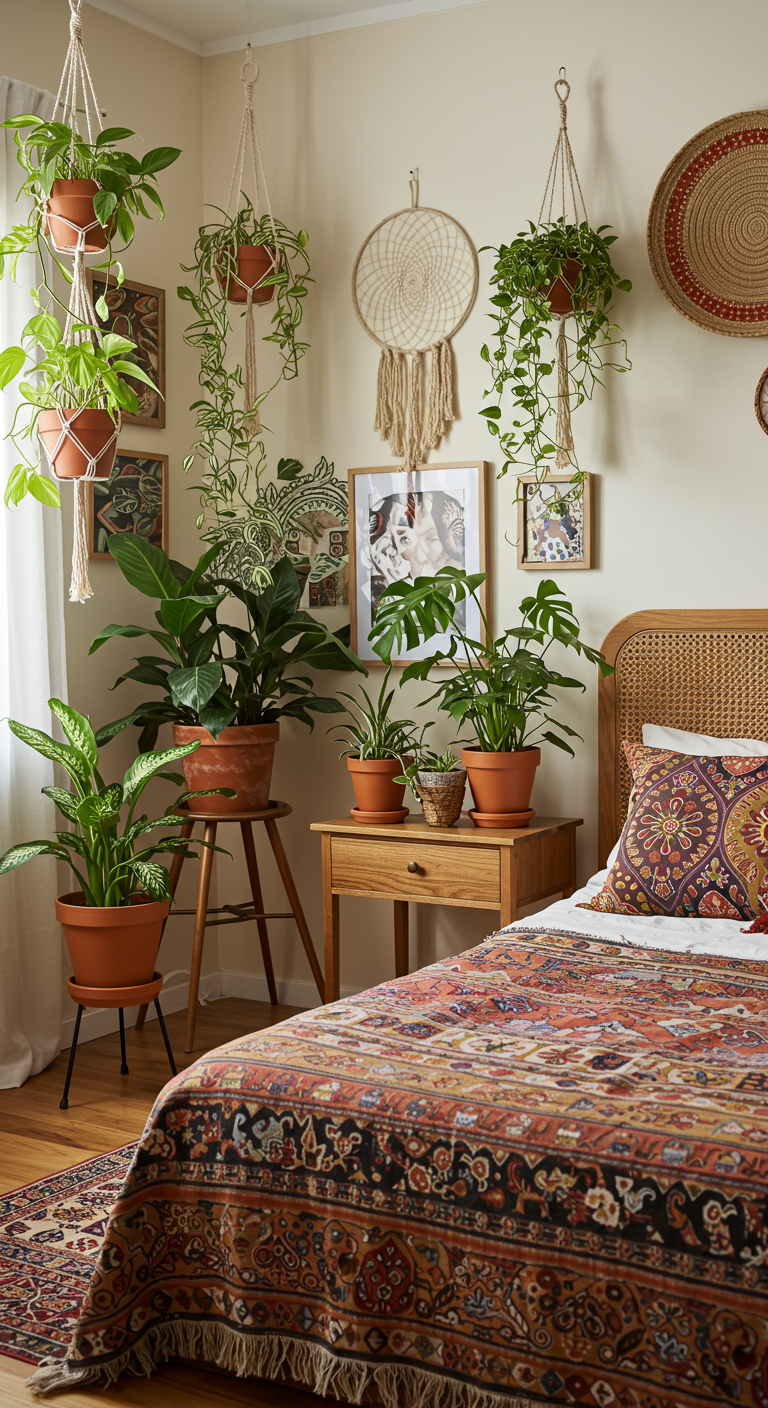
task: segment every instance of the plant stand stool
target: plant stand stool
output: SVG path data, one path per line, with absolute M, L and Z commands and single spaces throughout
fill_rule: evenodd
M 321 1000 L 324 1001 L 324 979 L 309 931 L 276 822 L 292 813 L 292 806 L 279 801 L 270 801 L 267 810 L 238 813 L 191 812 L 184 805 L 174 814 L 185 818 L 181 834 L 184 839 L 191 837 L 195 822 L 204 822 L 204 842 L 210 847 L 215 846 L 218 824 L 238 822 L 240 826 L 252 895 L 251 900 L 208 909 L 208 900 L 214 853 L 212 849 L 204 848 L 201 858 L 196 909 L 171 909 L 169 917 L 195 915 L 185 1052 L 193 1051 L 198 995 L 205 928 L 256 920 L 271 1005 L 278 1002 L 266 920 L 295 919 Z M 291 909 L 286 912 L 264 913 L 252 825 L 263 821 Z M 170 872 L 170 889 L 173 896 L 179 883 L 184 856 L 174 856 Z M 136 1029 L 141 1031 L 147 1008 L 145 1003 L 137 1016 Z
M 119 1008 L 121 1051 L 121 1074 L 129 1074 L 126 1056 L 124 1017 L 124 1007 L 131 1007 L 140 1004 L 144 1013 L 150 1001 L 154 1002 L 172 1073 L 175 1077 L 177 1071 L 158 997 L 163 984 L 163 975 L 155 971 L 153 979 L 149 982 L 132 987 L 114 988 L 85 987 L 76 983 L 74 977 L 67 979 L 67 986 L 70 996 L 78 1004 L 78 1008 L 63 1095 L 59 1109 L 68 1109 L 68 1097 L 83 1010 L 87 1007 L 102 1008 Z

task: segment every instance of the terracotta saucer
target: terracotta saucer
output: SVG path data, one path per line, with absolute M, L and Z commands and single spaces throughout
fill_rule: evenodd
M 403 822 L 409 813 L 409 807 L 391 811 L 362 811 L 357 808 L 351 808 L 351 814 L 355 821 L 361 824 L 381 825 L 386 824 L 398 824 Z
M 77 1003 L 89 1007 L 129 1007 L 148 1003 L 158 997 L 163 984 L 163 975 L 156 971 L 151 981 L 140 985 L 117 988 L 107 988 L 87 986 L 76 983 L 74 976 L 67 979 L 67 987 L 71 997 Z
M 506 814 L 484 813 L 474 810 L 469 810 L 468 814 L 474 825 L 481 828 L 510 828 L 523 829 L 528 826 L 535 815 L 535 810 L 531 809 L 526 811 Z

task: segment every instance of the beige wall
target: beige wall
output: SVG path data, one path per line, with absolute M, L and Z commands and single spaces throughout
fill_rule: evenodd
M 668 305 L 652 278 L 645 250 L 645 222 L 656 180 L 679 147 L 702 126 L 732 112 L 768 106 L 763 58 L 768 25 L 764 5 L 748 0 L 726 10 L 717 3 L 586 0 L 579 6 L 494 0 L 484 5 L 268 47 L 260 51 L 256 106 L 273 208 L 289 226 L 308 228 L 315 286 L 307 305 L 306 329 L 312 349 L 295 384 L 278 388 L 266 412 L 270 456 L 296 455 L 311 466 L 324 453 L 338 468 L 389 463 L 372 425 L 377 351 L 355 319 L 350 296 L 351 267 L 363 238 L 382 217 L 408 203 L 408 168 L 420 167 L 422 203 L 447 210 L 463 224 L 478 246 L 500 243 L 537 214 L 558 123 L 552 83 L 562 62 L 572 85 L 569 128 L 592 224 L 611 222 L 620 236 L 615 261 L 635 290 L 617 303 L 635 366 L 574 418 L 580 462 L 598 476 L 598 568 L 558 577 L 574 601 L 587 640 L 597 644 L 620 616 L 645 607 L 757 606 L 763 602 L 750 526 L 762 502 L 768 445 L 751 411 L 754 388 L 767 359 L 763 342 L 714 336 L 691 325 Z M 85 13 L 87 46 L 108 119 L 134 126 L 149 142 L 183 146 L 184 158 L 161 179 L 169 218 L 140 232 L 126 265 L 129 275 L 168 288 L 168 431 L 126 430 L 123 445 L 166 450 L 171 456 L 171 549 L 182 560 L 195 555 L 194 511 L 180 464 L 192 436 L 187 407 L 196 390 L 194 357 L 182 344 L 183 309 L 172 296 L 205 202 L 225 204 L 242 108 L 239 53 L 201 59 L 89 7 Z M 312 819 L 342 814 L 353 800 L 338 750 L 321 721 L 311 738 L 299 725 L 284 726 L 272 790 L 295 806 L 282 830 L 317 943 L 321 941 L 319 839 L 307 830 Z M 71 699 L 99 721 L 125 711 L 138 693 L 106 691 L 129 655 L 117 644 L 87 662 L 87 643 L 103 623 L 137 617 L 142 604 L 108 565 L 93 564 L 94 601 L 66 607 Z M 546 753 L 533 800 L 539 812 L 584 816 L 579 851 L 582 877 L 596 862 L 596 693 L 594 677 L 586 670 L 587 693 L 564 707 L 564 715 L 585 737 L 574 762 Z M 1 0 L 4 71 L 55 89 L 66 37 L 66 7 L 57 0 Z M 478 349 L 487 336 L 489 254 L 482 254 L 479 302 L 455 341 L 460 418 L 432 460 L 493 459 L 494 444 L 477 414 L 486 380 Z M 362 988 L 392 972 L 391 913 L 383 903 L 343 901 L 342 984 Z M 511 624 L 532 579 L 515 568 L 512 486 L 491 476 L 492 599 L 496 626 Z M 479 941 L 494 924 L 491 912 L 412 908 L 413 966 Z M 236 928 L 209 937 L 206 967 L 260 973 L 255 936 Z M 310 976 L 292 925 L 274 925 L 277 975 L 304 981 Z M 240 900 L 248 890 L 243 867 L 218 858 L 222 897 Z M 164 965 L 182 966 L 189 950 L 180 919 Z M 267 909 L 284 906 L 267 857 L 263 865 Z M 406 693 L 406 714 L 427 691 L 413 686 Z M 127 743 L 113 743 L 115 764 L 127 758 Z

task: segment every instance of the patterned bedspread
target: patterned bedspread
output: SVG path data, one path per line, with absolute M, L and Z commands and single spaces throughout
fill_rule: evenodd
M 170 1355 L 199 1357 L 241 1374 L 284 1377 L 354 1403 L 371 1394 L 388 1408 L 510 1408 L 545 1403 L 650 1408 L 733 1404 L 768 1408 L 768 969 L 754 960 L 661 953 L 568 934 L 512 930 L 460 956 L 222 1047 L 173 1080 L 159 1097 L 107 1230 L 101 1257 L 67 1362 L 38 1371 L 38 1391 L 125 1371 L 148 1372 Z

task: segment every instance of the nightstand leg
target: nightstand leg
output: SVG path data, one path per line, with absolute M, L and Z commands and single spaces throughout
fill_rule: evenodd
M 325 832 L 322 837 L 323 908 L 324 948 L 324 987 L 326 1003 L 338 1000 L 340 993 L 339 957 L 339 896 L 332 893 L 331 852 L 331 836 Z
M 193 942 L 188 1008 L 187 1032 L 185 1051 L 192 1052 L 194 1045 L 198 994 L 209 894 L 214 852 L 209 848 L 216 844 L 217 822 L 206 820 L 204 828 L 204 841 L 209 844 L 203 848 L 200 863 L 197 904 Z
M 569 862 L 570 882 L 569 886 L 563 889 L 562 894 L 563 898 L 567 898 L 571 897 L 577 887 L 576 866 L 576 830 L 573 826 L 570 831 L 570 851 Z
M 517 903 L 517 859 L 514 846 L 500 847 L 501 892 L 500 915 L 500 928 L 506 927 L 516 919 Z
M 409 971 L 409 924 L 408 901 L 395 901 L 394 904 L 395 960 L 396 977 L 406 976 Z

